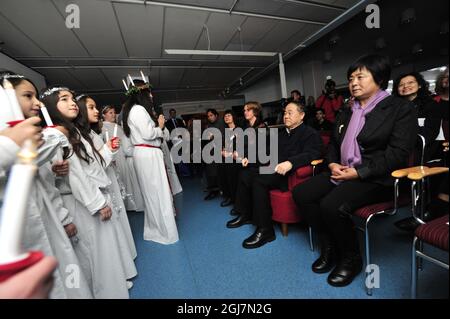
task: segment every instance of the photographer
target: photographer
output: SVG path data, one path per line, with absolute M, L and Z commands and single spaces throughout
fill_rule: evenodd
M 331 78 L 327 78 L 325 85 L 325 90 L 322 91 L 322 95 L 317 99 L 316 104 L 317 109 L 323 109 L 325 113 L 325 118 L 329 121 L 333 123 L 335 122 L 335 116 L 337 112 L 343 104 L 343 97 L 337 94 L 335 88 L 336 84 Z

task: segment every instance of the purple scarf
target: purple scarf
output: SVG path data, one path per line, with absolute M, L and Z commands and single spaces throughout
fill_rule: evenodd
M 365 116 L 371 112 L 379 103 L 389 95 L 385 90 L 379 90 L 368 102 L 364 110 L 361 106 L 359 101 L 355 100 L 352 110 L 353 113 L 341 145 L 341 165 L 345 166 L 354 167 L 361 164 L 362 160 L 361 156 L 360 147 L 357 141 L 357 137 L 361 131 L 365 124 Z

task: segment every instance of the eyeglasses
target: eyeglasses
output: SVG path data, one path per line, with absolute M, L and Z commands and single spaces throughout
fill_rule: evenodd
M 400 83 L 399 85 L 399 89 L 400 88 L 407 86 L 411 86 L 417 83 L 417 81 L 411 81 L 404 83 Z

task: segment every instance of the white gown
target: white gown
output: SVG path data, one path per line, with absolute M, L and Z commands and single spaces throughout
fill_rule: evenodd
M 58 261 L 58 268 L 54 275 L 55 279 L 53 288 L 50 294 L 51 298 L 87 299 L 92 297 L 91 288 L 85 275 L 81 268 L 72 268 L 80 265 L 69 238 L 64 230 L 64 226 L 74 221 L 62 204 L 62 200 L 54 184 L 54 180 L 49 161 L 61 147 L 65 147 L 69 145 L 67 138 L 59 130 L 48 128 L 43 131 L 44 144 L 39 148 L 37 163 L 39 169 L 32 186 L 26 218 L 23 245 L 26 250 L 42 250 L 46 256 L 54 256 Z M 70 282 L 76 275 L 76 281 Z
M 133 145 L 135 145 L 133 158 L 138 179 L 145 205 L 144 236 L 144 240 L 154 241 L 163 244 L 171 244 L 178 241 L 178 233 L 174 215 L 173 199 L 170 189 L 164 162 L 163 153 L 161 149 L 148 147 L 136 146 L 140 144 L 160 147 L 164 137 L 163 131 L 157 127 L 144 107 L 138 105 L 134 105 L 129 113 L 128 124 L 130 128 L 130 139 Z
M 108 147 L 103 141 L 100 135 L 99 135 L 92 130 L 90 135 L 96 148 L 105 160 L 105 167 L 103 167 L 111 183 L 106 189 L 111 199 L 113 214 L 117 221 L 120 225 L 122 230 L 118 232 L 121 242 L 127 245 L 121 245 L 121 249 L 127 250 L 123 253 L 124 259 L 129 257 L 130 255 L 133 260 L 137 257 L 137 252 L 124 203 L 122 198 L 117 176 L 113 168 L 113 161 L 115 161 L 116 155 L 120 153 L 117 151 L 112 153 Z M 125 266 L 127 270 L 127 279 L 137 276 L 137 271 L 134 263 L 128 262 Z
M 164 134 L 164 140 L 161 146 L 164 156 L 164 160 L 171 189 L 172 193 L 173 196 L 182 192 L 182 187 L 177 174 L 176 171 L 170 151 L 168 146 L 166 142 L 170 140 L 170 134 L 167 128 L 164 128 L 163 132 Z
M 76 154 L 72 154 L 69 158 L 70 171 L 69 175 L 58 180 L 61 194 L 66 208 L 73 212 L 74 222 L 77 226 L 79 242 L 86 245 L 75 245 L 75 249 L 85 273 L 91 273 L 93 292 L 94 298 L 107 299 L 111 298 L 120 299 L 129 298 L 126 282 L 127 277 L 125 264 L 129 260 L 123 260 L 121 243 L 118 237 L 118 228 L 117 217 L 112 217 L 107 221 L 101 221 L 98 211 L 107 205 L 112 206 L 110 198 L 107 192 L 103 190 L 110 185 L 110 181 L 103 169 L 99 169 L 98 163 L 93 161 L 89 164 L 79 158 Z M 88 153 L 93 157 L 93 151 L 86 141 L 82 139 Z M 87 250 L 83 249 L 87 245 Z
M 129 147 L 129 140 L 124 133 L 122 127 L 114 123 L 107 122 L 103 122 L 103 129 L 102 127 L 103 138 L 106 142 L 106 132 L 108 132 L 108 137 L 111 139 L 114 133 L 114 129 L 117 125 L 117 137 L 119 137 L 121 142 L 121 146 L 115 155 L 114 162 L 112 166 L 118 178 L 119 185 L 124 187 L 124 193 L 122 195 L 126 210 L 130 211 L 143 210 L 143 201 L 139 186 L 138 188 L 134 186 L 138 184 L 136 175 L 134 171 L 134 166 L 132 167 L 133 171 L 131 171 L 126 158 L 125 149 Z

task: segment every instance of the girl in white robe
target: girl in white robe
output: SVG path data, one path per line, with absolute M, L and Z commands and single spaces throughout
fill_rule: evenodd
M 120 149 L 120 148 L 112 149 L 112 142 L 104 143 L 100 135 L 93 130 L 98 128 L 99 120 L 99 113 L 96 107 L 95 101 L 90 97 L 86 95 L 82 95 L 76 100 L 80 110 L 81 119 L 77 123 L 77 127 L 83 136 L 87 135 L 93 140 L 93 145 L 103 158 L 103 162 L 95 155 L 97 171 L 104 170 L 109 178 L 110 183 L 106 190 L 110 196 L 113 210 L 113 217 L 121 227 L 118 230 L 118 236 L 121 244 L 121 248 L 127 279 L 137 276 L 137 271 L 133 261 L 136 257 L 137 253 L 126 210 L 122 198 L 117 176 L 113 168 L 113 164 Z M 87 150 L 91 145 L 85 145 Z
M 161 145 L 161 148 L 163 152 L 164 156 L 164 160 L 171 189 L 172 193 L 172 195 L 176 195 L 182 192 L 182 187 L 177 174 L 169 148 L 166 142 L 170 140 L 170 134 L 167 128 L 164 128 L 163 132 L 164 136 L 164 139 Z
M 134 148 L 134 152 L 133 156 L 135 168 L 144 199 L 145 206 L 144 233 L 144 239 L 164 244 L 171 244 L 179 241 L 177 227 L 175 222 L 173 200 L 169 184 L 161 145 L 164 138 L 163 130 L 164 126 L 164 117 L 161 115 L 158 119 L 158 126 L 156 126 L 152 116 L 154 117 L 149 89 L 144 87 L 135 90 L 131 93 L 124 105 L 123 112 L 124 133 L 129 136 Z
M 80 264 L 64 227 L 69 225 L 76 229 L 66 209 L 60 205 L 61 199 L 57 190 L 42 177 L 41 168 L 49 162 L 59 148 L 68 146 L 67 138 L 57 130 L 50 128 L 43 130 L 43 143 L 38 149 L 38 156 L 35 164 L 40 168 L 34 179 L 28 204 L 23 242 L 25 250 L 42 250 L 45 255 L 57 257 L 58 263 L 58 268 L 54 275 L 55 281 L 49 297 L 54 298 L 92 298 L 91 290 L 83 272 L 78 268 L 77 282 L 72 285 L 68 284 L 68 267 L 76 267 Z M 25 118 L 38 117 L 41 104 L 37 97 L 37 89 L 30 80 L 18 75 L 10 75 L 8 79 L 14 87 L 18 101 Z
M 74 222 L 77 226 L 78 234 L 78 241 L 85 245 L 73 245 L 81 263 L 82 270 L 91 275 L 93 296 L 97 298 L 129 298 L 128 290 L 126 282 L 126 272 L 117 232 L 120 226 L 112 216 L 111 203 L 110 197 L 106 190 L 109 185 L 110 181 L 103 170 L 99 170 L 95 160 L 96 152 L 91 146 L 93 142 L 83 139 L 73 123 L 80 119 L 79 110 L 72 93 L 68 88 L 58 87 L 49 89 L 44 92 L 42 100 L 47 107 L 55 125 L 68 137 L 70 143 L 69 152 L 64 152 L 64 158 L 68 159 L 70 167 L 69 175 L 59 179 L 57 184 L 62 195 L 64 206 L 73 214 Z M 87 250 L 82 248 L 86 246 Z
M 139 186 L 136 187 L 138 184 L 136 175 L 134 171 L 134 166 L 130 168 L 125 155 L 124 145 L 121 145 L 115 156 L 113 167 L 118 177 L 119 185 L 121 180 L 125 189 L 125 196 L 124 201 L 127 211 L 134 211 L 143 210 L 143 201 Z M 102 134 L 105 141 L 114 137 L 115 133 L 122 143 L 127 143 L 126 137 L 121 126 L 111 121 L 115 119 L 115 111 L 113 107 L 107 106 L 102 111 L 102 115 L 104 119 L 102 127 Z

